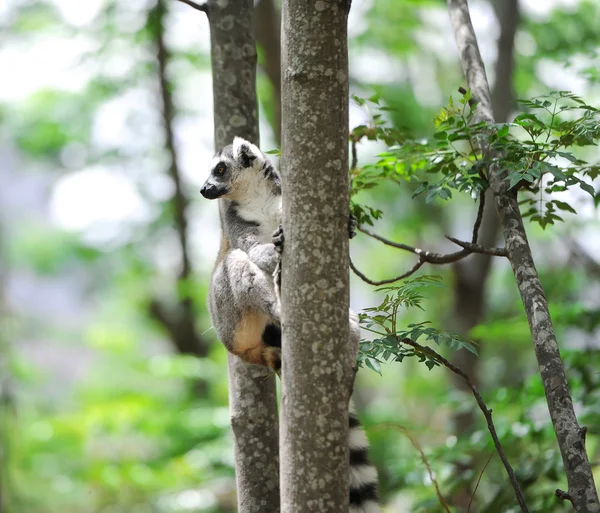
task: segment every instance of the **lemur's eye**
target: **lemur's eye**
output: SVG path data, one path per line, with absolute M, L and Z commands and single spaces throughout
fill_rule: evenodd
M 226 171 L 226 167 L 224 164 L 220 164 L 216 167 L 215 171 L 217 174 L 221 175 Z

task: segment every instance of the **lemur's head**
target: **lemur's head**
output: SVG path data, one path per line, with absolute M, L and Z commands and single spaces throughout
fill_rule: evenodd
M 210 173 L 200 192 L 207 199 L 225 198 L 235 200 L 253 183 L 266 176 L 263 170 L 268 160 L 261 150 L 253 144 L 239 137 L 235 137 L 233 143 L 224 147 L 216 153 L 209 166 Z

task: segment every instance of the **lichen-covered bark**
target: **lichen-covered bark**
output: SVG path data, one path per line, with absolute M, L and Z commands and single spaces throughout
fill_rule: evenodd
M 274 376 L 264 369 L 246 364 L 233 355 L 228 355 L 230 411 L 234 442 L 238 506 L 238 513 L 279 513 L 278 417 Z M 220 148 L 232 142 L 234 136 L 241 136 L 259 145 L 256 90 L 255 86 L 256 56 L 252 22 L 253 0 L 210 0 L 207 5 L 211 34 L 211 46 L 214 110 L 215 147 Z
M 515 193 L 508 190 L 508 185 L 502 170 L 492 166 L 488 171 L 488 178 L 495 200 L 510 260 L 529 323 L 536 355 L 550 413 L 567 476 L 570 498 L 577 513 L 600 513 L 600 505 L 596 488 L 585 448 L 585 430 L 580 427 L 577 421 L 545 295 L 535 267 Z M 488 82 L 471 21 L 466 0 L 448 0 L 450 16 L 468 85 L 478 102 L 477 119 L 492 123 L 494 119 L 492 112 Z
M 282 71 L 282 156 L 284 249 L 282 280 L 283 359 L 282 382 L 281 443 L 280 447 L 282 512 L 340 513 L 348 510 L 348 404 L 353 360 L 348 343 L 349 268 L 348 263 L 348 109 L 347 2 L 338 0 L 285 0 L 283 6 Z
M 450 321 L 454 331 L 466 336 L 472 328 L 482 322 L 487 308 L 487 280 L 493 264 L 493 255 L 473 254 L 468 259 L 457 262 L 453 267 L 455 275 L 454 290 L 454 305 Z M 495 0 L 493 4 L 499 21 L 500 33 L 497 45 L 498 56 L 495 65 L 495 82 L 491 94 L 491 102 L 496 122 L 507 122 L 509 114 L 515 103 L 513 81 L 515 35 L 519 22 L 519 0 Z M 493 193 L 487 190 L 483 218 L 479 232 L 478 242 L 484 246 L 492 247 L 496 245 L 500 230 L 499 220 L 494 203 Z M 468 374 L 475 385 L 479 387 L 479 364 L 482 359 L 468 351 L 458 351 L 453 360 L 456 365 Z M 473 422 L 475 411 L 457 412 L 454 417 L 456 424 L 456 434 L 460 435 L 469 429 Z M 469 393 L 470 391 L 462 379 L 454 374 L 453 379 L 455 386 Z M 467 493 L 464 498 L 467 505 L 471 500 L 471 494 Z M 483 345 L 480 350 L 486 350 Z

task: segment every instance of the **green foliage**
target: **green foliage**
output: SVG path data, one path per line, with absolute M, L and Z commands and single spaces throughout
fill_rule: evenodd
M 93 346 L 97 352 L 97 365 L 81 385 L 72 407 L 60 410 L 37 403 L 22 403 L 16 418 L 7 410 L 2 418 L 13 426 L 18 422 L 20 428 L 6 431 L 8 496 L 7 506 L 18 511 L 102 511 L 179 512 L 188 511 L 185 498 L 193 490 L 207 490 L 194 496 L 197 511 L 219 512 L 217 497 L 211 491 L 216 483 L 233 476 L 231 441 L 228 436 L 229 418 L 226 406 L 221 400 L 198 401 L 191 392 L 198 379 L 216 379 L 220 374 L 210 363 L 187 356 L 159 355 L 144 359 L 136 342 L 116 346 L 114 327 L 95 328 Z
M 476 350 L 473 343 L 459 336 L 435 329 L 429 326 L 430 321 L 408 324 L 407 329 L 400 329 L 398 320 L 399 310 L 405 308 L 416 308 L 423 309 L 421 302 L 426 298 L 421 290 L 434 287 L 442 287 L 441 278 L 437 276 L 424 275 L 413 279 L 405 280 L 401 285 L 387 286 L 376 290 L 385 294 L 383 301 L 377 306 L 364 309 L 359 316 L 360 325 L 365 330 L 375 334 L 379 337 L 372 340 L 361 340 L 357 361 L 359 367 L 365 366 L 381 375 L 381 363 L 394 361 L 401 362 L 408 357 L 416 357 L 430 369 L 440 364 L 431 354 L 403 344 L 403 339 L 409 339 L 415 342 L 422 338 L 435 343 L 439 346 L 445 346 L 455 350 L 464 348 L 476 354 Z
M 563 220 L 559 212 L 577 213 L 571 204 L 553 196 L 576 185 L 591 195 L 596 205 L 599 197 L 589 181 L 600 175 L 600 165 L 591 164 L 571 152 L 576 148 L 593 145 L 600 141 L 600 115 L 598 109 L 587 104 L 578 96 L 565 91 L 551 93 L 520 102 L 529 111 L 518 115 L 512 123 L 490 125 L 475 120 L 475 104 L 467 90 L 455 107 L 452 97 L 449 104 L 435 119 L 436 130 L 431 139 L 412 139 L 393 131 L 391 137 L 379 116 L 371 127 L 358 127 L 351 136 L 360 138 L 366 135 L 385 142 L 396 141 L 387 151 L 379 155 L 378 161 L 359 170 L 353 175 L 353 194 L 376 186 L 384 181 L 398 182 L 403 181 L 419 182 L 412 196 L 424 195 L 426 204 L 436 199 L 447 200 L 452 198 L 452 191 L 465 192 L 476 199 L 487 186 L 487 174 L 491 166 L 501 169 L 506 177 L 509 189 L 526 189 L 529 194 L 520 201 L 524 208 L 522 215 L 543 227 Z M 360 222 L 371 223 L 382 215 L 374 216 L 367 207 L 362 206 L 354 211 Z

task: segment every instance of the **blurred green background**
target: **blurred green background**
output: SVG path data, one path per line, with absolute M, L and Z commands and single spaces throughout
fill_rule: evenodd
M 48 0 L 2 0 L 0 14 L 0 513 L 224 513 L 236 510 L 232 444 L 228 426 L 226 353 L 215 337 L 205 307 L 207 283 L 219 243 L 217 206 L 198 195 L 214 148 L 208 24 L 204 15 L 176 1 Z M 472 397 L 443 370 L 408 361 L 383 367 L 383 377 L 365 369 L 359 375 L 355 400 L 371 439 L 373 458 L 381 474 L 381 496 L 388 512 L 441 511 L 431 477 L 413 443 L 420 446 L 452 511 L 517 512 L 508 481 Z M 496 260 L 489 275 L 469 259 L 459 265 L 421 271 L 443 276 L 445 287 L 427 300 L 424 312 L 405 312 L 403 323 L 431 320 L 440 329 L 463 332 L 480 342 L 480 358 L 452 355 L 476 379 L 493 412 L 503 444 L 521 482 L 532 512 L 568 511 L 552 496 L 556 487 L 567 489 L 522 308 L 508 262 Z M 393 125 L 426 137 L 433 129 L 433 117 L 464 82 L 444 2 L 431 0 L 354 0 L 349 25 L 352 93 L 364 98 L 378 92 Z M 499 122 L 519 111 L 515 100 L 558 89 L 572 90 L 593 105 L 600 106 L 600 8 L 595 0 L 523 0 L 518 13 L 513 0 L 471 2 L 472 16 L 494 92 Z M 588 448 L 598 482 L 600 478 L 600 258 L 599 216 L 586 195 L 572 192 L 568 198 L 578 213 L 546 231 L 528 225 L 530 239 L 551 307 L 581 423 L 589 427 Z M 413 186 L 388 184 L 360 198 L 385 211 L 376 231 L 392 239 L 436 251 L 454 249 L 443 237 L 446 232 L 467 240 L 476 210 L 469 197 L 432 205 L 411 199 Z M 273 46 L 264 35 L 276 27 L 276 2 L 260 0 L 259 91 L 263 150 L 277 148 L 277 95 L 273 95 Z M 413 265 L 412 258 L 360 236 L 352 241 L 351 252 L 355 264 L 374 280 L 402 273 Z M 378 304 L 378 293 L 352 276 L 352 307 L 357 310 Z M 359 166 L 372 162 L 383 145 L 363 142 L 358 147 Z M 350 125 L 363 124 L 370 114 L 352 103 Z M 598 162 L 598 149 L 591 148 L 585 158 Z M 498 228 L 485 227 L 492 242 Z

